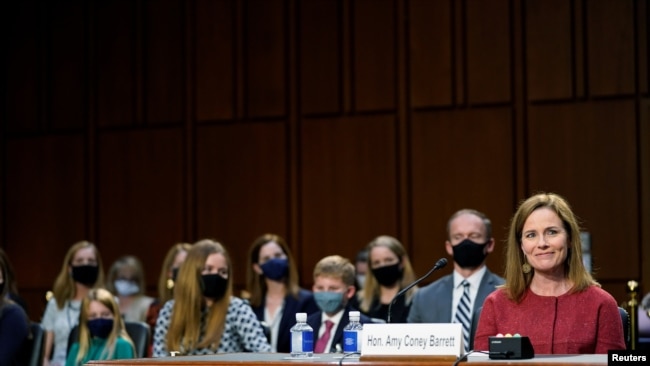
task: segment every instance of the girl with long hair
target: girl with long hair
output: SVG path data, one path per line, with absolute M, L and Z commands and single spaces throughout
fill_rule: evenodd
M 94 289 L 82 300 L 79 325 L 79 340 L 71 346 L 67 359 L 66 366 L 80 366 L 92 360 L 126 359 L 134 357 L 135 353 L 134 345 L 126 331 L 123 319 L 120 314 L 120 309 L 111 292 L 105 289 Z
M 228 352 L 270 352 L 271 348 L 265 337 L 261 326 L 249 305 L 243 300 L 232 295 L 233 282 L 231 261 L 225 247 L 216 241 L 205 239 L 194 244 L 188 253 L 185 262 L 181 265 L 174 290 L 174 299 L 167 302 L 160 311 L 154 335 L 153 357 L 167 357 L 172 351 L 181 355 L 195 355 Z

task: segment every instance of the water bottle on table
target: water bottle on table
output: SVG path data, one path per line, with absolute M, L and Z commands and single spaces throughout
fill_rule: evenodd
M 296 324 L 291 329 L 291 357 L 312 357 L 314 344 L 313 335 L 313 329 L 306 323 L 307 317 L 307 313 L 296 313 Z
M 361 353 L 361 345 L 362 343 L 360 339 L 363 327 L 360 321 L 360 311 L 349 311 L 349 324 L 344 328 L 343 335 L 343 353 Z

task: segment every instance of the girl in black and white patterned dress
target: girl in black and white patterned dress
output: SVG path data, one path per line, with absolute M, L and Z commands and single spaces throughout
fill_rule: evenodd
M 160 311 L 156 324 L 154 338 L 153 357 L 167 357 L 172 352 L 177 352 L 181 355 L 197 355 L 227 352 L 270 352 L 271 348 L 255 315 L 249 305 L 242 299 L 232 296 L 232 270 L 229 256 L 225 248 L 218 242 L 208 239 L 197 242 L 193 245 L 179 271 L 174 292 L 174 299 L 167 302 Z

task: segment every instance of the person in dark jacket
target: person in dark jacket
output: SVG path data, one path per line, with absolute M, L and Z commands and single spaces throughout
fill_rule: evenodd
M 278 235 L 269 233 L 258 237 L 251 245 L 248 256 L 247 281 L 246 293 L 242 297 L 247 298 L 255 314 L 264 327 L 273 352 L 289 353 L 291 344 L 290 329 L 295 323 L 295 314 L 299 312 L 310 314 L 319 311 L 311 292 L 299 286 L 298 272 L 290 250 L 285 240 Z

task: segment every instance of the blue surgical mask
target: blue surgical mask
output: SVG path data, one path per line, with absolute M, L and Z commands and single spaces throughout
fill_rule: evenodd
M 113 327 L 114 320 L 111 318 L 95 318 L 97 319 L 88 320 L 87 324 L 89 331 L 93 337 L 103 338 L 104 339 L 108 337 L 112 331 Z
M 280 280 L 286 276 L 288 272 L 289 266 L 288 260 L 285 258 L 274 258 L 269 260 L 260 266 L 265 277 L 276 281 Z
M 362 288 L 363 287 L 365 283 L 366 275 L 364 274 L 357 274 L 356 276 L 356 280 L 358 287 Z
M 315 301 L 320 309 L 324 312 L 330 314 L 338 312 L 339 310 L 343 308 L 343 304 L 344 294 L 340 292 L 315 292 L 313 293 Z

